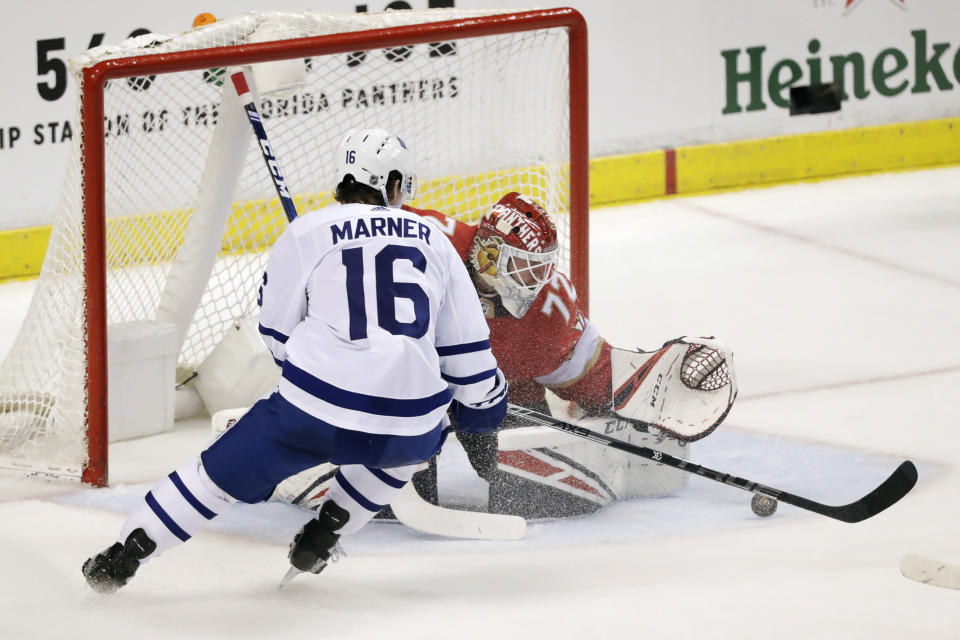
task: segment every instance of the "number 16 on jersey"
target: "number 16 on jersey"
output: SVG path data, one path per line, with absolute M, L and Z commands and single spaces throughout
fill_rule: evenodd
M 374 257 L 375 274 L 373 291 L 376 301 L 377 318 L 376 325 L 394 335 L 404 335 L 414 338 L 421 338 L 429 329 L 430 315 L 429 297 L 420 285 L 413 282 L 396 282 L 394 275 L 395 262 L 407 261 L 419 272 L 426 273 L 426 258 L 418 248 L 412 246 L 389 244 L 378 251 Z M 364 247 L 356 247 L 341 250 L 341 259 L 346 271 L 346 293 L 349 318 L 349 334 L 351 340 L 367 339 L 368 335 L 368 320 L 366 310 L 367 292 L 364 287 Z M 414 316 L 412 321 L 402 321 L 397 318 L 397 299 L 411 300 Z

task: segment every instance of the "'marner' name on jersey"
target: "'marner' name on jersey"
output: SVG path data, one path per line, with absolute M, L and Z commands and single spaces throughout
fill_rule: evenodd
M 431 229 L 429 225 L 406 218 L 394 217 L 373 217 L 368 220 L 360 219 L 346 220 L 341 224 L 332 224 L 330 227 L 332 235 L 332 244 L 336 244 L 341 240 L 352 240 L 356 238 L 382 236 L 393 236 L 407 238 L 418 238 L 430 245 L 429 237 Z

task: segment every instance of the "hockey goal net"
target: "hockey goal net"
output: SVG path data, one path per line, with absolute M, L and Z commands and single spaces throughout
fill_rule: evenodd
M 175 327 L 177 383 L 199 367 L 234 321 L 257 313 L 256 292 L 270 247 L 287 224 L 242 109 L 230 99 L 226 69 L 243 65 L 254 82 L 258 107 L 300 215 L 331 202 L 332 152 L 343 133 L 353 126 L 384 127 L 406 139 L 417 161 L 419 193 L 413 204 L 474 222 L 504 193 L 515 189 L 536 198 L 556 217 L 562 241 L 561 268 L 570 273 L 585 301 L 587 292 L 586 28 L 580 15 L 569 8 L 516 13 L 449 9 L 349 15 L 281 12 L 250 13 L 174 35 L 149 34 L 83 53 L 70 61 L 79 90 L 77 129 L 66 179 L 43 268 L 23 327 L 0 370 L 0 466 L 81 478 L 99 486 L 107 483 L 107 336 L 116 326 L 155 322 Z

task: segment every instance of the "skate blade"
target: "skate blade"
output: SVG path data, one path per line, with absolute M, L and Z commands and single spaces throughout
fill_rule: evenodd
M 281 589 L 300 573 L 303 573 L 295 567 L 291 566 L 288 570 L 279 584 L 278 589 Z

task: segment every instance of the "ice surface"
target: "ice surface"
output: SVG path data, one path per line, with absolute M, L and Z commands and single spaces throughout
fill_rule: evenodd
M 774 516 L 760 520 L 749 511 L 750 494 L 696 477 L 678 497 L 620 503 L 587 518 L 532 523 L 526 539 L 513 543 L 444 540 L 394 524 L 375 522 L 344 544 L 349 556 L 319 576 L 300 576 L 281 592 L 275 588 L 286 569 L 285 545 L 305 516 L 284 505 L 243 506 L 219 518 L 209 531 L 143 568 L 130 585 L 111 597 L 96 596 L 82 582 L 80 563 L 112 541 L 124 517 L 151 483 L 200 450 L 211 436 L 201 420 L 180 426 L 174 433 L 111 445 L 111 488 L 98 490 L 0 473 L 0 638 L 399 638 L 852 638 L 960 638 L 959 594 L 908 581 L 897 572 L 901 556 L 913 552 L 960 564 L 960 440 L 955 413 L 960 385 L 960 197 L 960 168 L 789 186 L 594 210 L 591 221 L 591 317 L 615 345 L 652 347 L 679 335 L 717 335 L 735 348 L 741 395 L 724 426 L 692 449 L 693 461 L 834 505 L 854 500 L 884 479 L 903 458 L 913 459 L 921 469 L 918 488 L 887 512 L 857 525 L 842 524 L 782 504 Z M 29 301 L 32 282 L 0 285 L 0 355 L 6 351 Z M 446 498 L 463 500 L 482 493 L 482 482 L 462 474 L 440 486 Z M 449 469 L 463 452 L 444 451 Z

